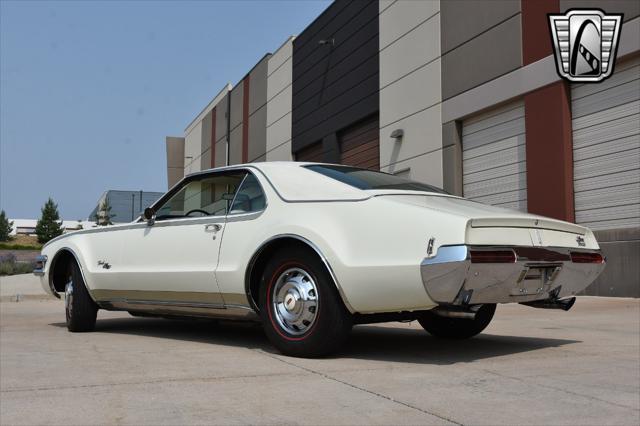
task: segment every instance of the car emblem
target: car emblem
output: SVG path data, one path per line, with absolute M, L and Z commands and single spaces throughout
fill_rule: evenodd
M 619 14 L 606 15 L 602 10 L 580 9 L 573 9 L 564 14 L 549 14 L 550 28 L 555 50 L 555 58 L 557 70 L 560 76 L 572 82 L 599 82 L 609 77 L 613 71 L 623 15 Z
M 427 254 L 429 257 L 433 254 L 433 250 L 435 241 L 435 237 L 431 237 L 428 241 Z
M 537 229 L 535 229 L 535 234 L 537 238 L 539 244 L 542 245 L 543 245 L 543 240 L 541 231 Z
M 583 247 L 585 247 L 585 241 L 583 237 L 579 236 L 577 236 L 576 239 L 578 246 Z

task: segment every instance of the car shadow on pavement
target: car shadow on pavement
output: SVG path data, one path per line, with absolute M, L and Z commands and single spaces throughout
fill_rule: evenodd
M 342 351 L 332 357 L 423 364 L 446 365 L 503 356 L 578 343 L 577 340 L 484 334 L 468 340 L 442 340 L 429 336 L 424 330 L 379 324 L 375 325 L 361 325 L 354 327 L 350 340 Z M 125 334 L 164 339 L 170 339 L 262 350 L 269 353 L 278 354 L 268 341 L 259 324 L 228 321 L 159 319 L 155 318 L 124 318 L 99 319 L 96 324 L 95 333 Z M 51 323 L 57 327 L 66 327 L 66 323 Z
M 422 330 L 380 325 L 364 325 L 355 327 L 348 345 L 341 355 L 350 358 L 372 360 L 383 360 L 399 362 L 444 365 L 468 362 L 543 349 L 553 347 L 557 347 L 581 342 L 577 340 L 503 335 L 495 335 L 484 333 L 470 339 L 460 340 L 450 340 L 434 338 Z

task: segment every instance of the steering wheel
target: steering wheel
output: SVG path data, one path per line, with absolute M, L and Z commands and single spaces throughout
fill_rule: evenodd
M 209 216 L 209 214 L 207 211 L 200 209 L 193 209 L 189 211 L 185 214 L 185 216 L 189 216 L 193 213 L 201 213 L 205 215 L 205 216 Z

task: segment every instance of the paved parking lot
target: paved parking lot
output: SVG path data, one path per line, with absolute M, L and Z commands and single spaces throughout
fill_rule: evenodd
M 310 360 L 285 357 L 274 352 L 259 327 L 239 324 L 135 318 L 125 313 L 100 312 L 96 333 L 72 334 L 66 331 L 61 301 L 28 300 L 0 302 L 0 424 L 9 424 L 354 424 L 570 424 L 581 425 L 640 424 L 640 301 L 628 299 L 581 298 L 571 312 L 548 311 L 513 305 L 499 307 L 494 321 L 482 336 L 468 341 L 446 343 L 430 337 L 415 323 L 355 327 L 350 345 L 339 355 L 328 359 Z

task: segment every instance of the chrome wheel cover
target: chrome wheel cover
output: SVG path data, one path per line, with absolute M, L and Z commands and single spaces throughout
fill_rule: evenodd
M 73 281 L 71 276 L 65 286 L 65 310 L 67 321 L 71 320 L 71 313 L 73 306 Z
M 318 309 L 318 290 L 315 282 L 309 273 L 300 268 L 292 268 L 283 272 L 276 280 L 271 293 L 271 307 L 274 313 L 275 318 L 278 324 L 283 330 L 292 335 L 302 335 L 311 329 L 317 317 Z

